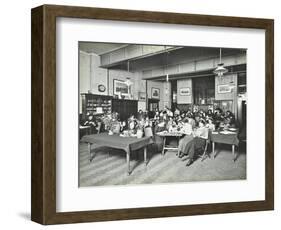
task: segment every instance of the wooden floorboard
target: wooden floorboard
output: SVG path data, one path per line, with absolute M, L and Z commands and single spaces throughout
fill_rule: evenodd
M 143 154 L 132 153 L 131 166 L 132 173 L 128 176 L 126 172 L 127 168 L 125 154 L 124 152 L 120 151 L 111 150 L 109 155 L 107 149 L 101 149 L 97 151 L 94 159 L 90 162 L 86 144 L 80 143 L 79 152 L 79 180 L 80 187 L 89 186 L 123 185 L 132 184 L 172 183 L 183 182 L 228 180 L 237 180 L 246 179 L 246 156 L 245 152 L 240 153 L 239 157 L 236 162 L 233 162 L 233 158 L 230 146 L 221 146 L 216 158 L 206 158 L 203 162 L 199 159 L 190 166 L 186 167 L 184 162 L 177 158 L 174 151 L 168 151 L 164 156 L 159 153 L 155 153 L 152 151 L 148 152 L 148 164 L 146 167 L 143 161 Z

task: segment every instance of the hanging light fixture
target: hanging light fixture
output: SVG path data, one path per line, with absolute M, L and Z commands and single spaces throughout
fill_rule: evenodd
M 127 77 L 125 83 L 127 86 L 131 86 L 133 84 L 129 77 Z M 129 61 L 127 61 L 127 71 L 129 74 Z
M 126 85 L 131 86 L 133 84 L 129 77 L 127 77 L 125 83 Z
M 128 98 L 131 99 L 132 99 L 131 85 L 133 85 L 133 82 L 129 79 L 131 78 L 127 77 L 125 83 L 128 87 Z M 129 61 L 127 61 L 127 71 L 129 76 L 129 69 L 130 65 L 129 67 Z
M 220 49 L 220 59 L 219 63 L 217 67 L 214 71 L 213 73 L 220 77 L 221 77 L 226 73 L 229 71 L 224 67 L 224 65 L 221 60 L 221 47 Z
M 166 59 L 166 73 L 167 71 L 166 78 L 166 85 L 165 94 L 168 95 L 169 93 L 169 89 L 168 84 L 169 80 L 168 67 L 168 58 L 169 52 L 167 52 Z

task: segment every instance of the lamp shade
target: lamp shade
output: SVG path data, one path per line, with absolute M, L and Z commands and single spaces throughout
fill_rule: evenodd
M 224 76 L 222 75 L 228 72 L 228 71 L 224 66 L 224 65 L 225 64 L 222 63 L 218 64 L 218 65 L 216 69 L 215 69 L 213 73 L 221 77 L 222 76 Z
M 133 84 L 132 81 L 131 82 L 129 78 L 127 78 L 125 82 L 125 84 L 129 86 Z

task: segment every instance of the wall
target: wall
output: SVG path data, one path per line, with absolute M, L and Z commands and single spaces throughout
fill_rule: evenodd
M 236 116 L 237 116 L 237 74 L 226 74 L 221 78 L 217 76 L 215 78 L 215 100 L 233 100 L 233 111 Z M 233 87 L 230 93 L 218 93 L 218 86 L 221 85 L 228 85 L 232 87 Z
M 167 108 L 171 108 L 171 82 L 166 82 L 166 80 L 163 84 L 163 104 L 164 108 L 167 107 Z
M 139 80 L 138 75 L 131 72 L 120 70 L 108 70 L 108 83 L 109 95 L 113 95 L 114 93 L 113 86 L 114 88 L 114 79 L 124 81 L 126 81 L 128 77 L 132 82 L 131 91 L 132 94 L 134 99 L 138 99 L 138 91 L 139 83 L 138 85 Z
M 80 93 L 88 93 L 89 89 L 93 94 L 105 95 L 109 95 L 113 96 L 113 80 L 115 79 L 125 81 L 129 77 L 133 84 L 131 87 L 131 91 L 135 100 L 137 100 L 139 92 L 146 92 L 146 85 L 144 80 L 141 80 L 142 76 L 142 72 L 134 72 L 134 73 L 126 71 L 120 70 L 108 70 L 104 68 L 100 68 L 101 59 L 99 55 L 86 53 L 80 50 L 79 57 L 80 64 L 79 73 L 79 81 Z M 138 102 L 138 108 L 144 110 L 146 109 L 146 102 Z M 105 92 L 98 91 L 98 86 L 103 84 L 106 88 Z M 80 108 L 79 106 L 80 114 L 82 111 L 82 101 L 80 96 Z
M 91 91 L 93 94 L 106 95 L 108 94 L 108 87 L 107 78 L 108 70 L 103 68 L 100 68 L 100 56 L 99 56 L 95 54 L 91 54 L 90 72 L 91 78 Z M 105 92 L 102 92 L 98 91 L 98 86 L 100 85 L 104 85 L 106 88 Z
M 177 104 L 187 104 L 192 103 L 192 79 L 186 79 L 182 80 L 177 80 Z M 182 88 L 186 88 L 184 87 L 189 87 L 190 89 L 190 94 L 191 95 L 187 96 L 180 95 L 180 90 L 178 89 Z
M 192 47 L 187 48 L 189 49 L 180 49 L 169 54 L 168 68 L 165 66 L 166 60 L 165 56 L 158 58 L 157 60 L 153 59 L 153 56 L 147 58 L 147 60 L 141 60 L 135 67 L 139 69 L 144 69 L 143 74 L 144 78 L 149 79 L 152 77 L 160 77 L 166 74 L 182 74 L 209 69 L 216 68 L 219 61 L 219 49 L 217 48 L 215 49 L 206 47 L 199 50 Z M 245 51 L 241 51 L 240 49 L 235 50 L 230 50 L 224 49 L 222 52 L 222 61 L 226 66 L 237 65 L 246 63 L 246 56 Z
M 80 93 L 88 93 L 88 89 L 89 90 L 94 94 L 107 95 L 108 93 L 107 80 L 107 69 L 102 68 L 98 67 L 100 66 L 100 58 L 99 56 L 95 54 L 91 54 L 80 51 L 79 56 L 80 65 L 79 74 L 80 89 Z M 106 88 L 105 92 L 99 92 L 98 89 L 98 85 L 101 85 L 100 84 L 104 85 Z
M 11 0 L 2 2 L 0 10 L 2 34 L 0 41 L 1 52 L 0 59 L 2 77 L 0 87 L 0 93 L 1 107 L 5 112 L 0 113 L 1 127 L 1 163 L 0 172 L 2 185 L 0 198 L 1 204 L 0 210 L 1 218 L 0 229 L 6 229 L 37 230 L 42 229 L 59 230 L 63 229 L 76 230 L 84 230 L 97 229 L 101 230 L 120 229 L 124 230 L 159 229 L 164 230 L 177 229 L 213 229 L 219 230 L 256 229 L 279 229 L 281 212 L 281 185 L 280 181 L 281 169 L 281 142 L 281 93 L 280 87 L 281 83 L 281 65 L 275 65 L 275 118 L 275 169 L 276 178 L 275 183 L 275 211 L 252 212 L 182 217 L 147 219 L 143 220 L 117 221 L 108 222 L 77 224 L 59 225 L 45 227 L 30 221 L 30 155 L 31 145 L 30 110 L 31 106 L 30 97 L 31 88 L 30 81 L 30 24 L 30 8 L 43 4 L 57 4 L 130 9 L 205 14 L 269 18 L 275 18 L 275 63 L 281 63 L 281 25 L 280 2 L 275 0 L 259 1 L 247 1 L 241 0 L 231 1 L 215 0 L 210 1 L 202 0 L 191 0 L 187 1 L 177 0 L 144 0 L 140 1 L 120 0 L 82 0 L 73 1 L 67 0 L 33 0 L 29 1 Z M 17 108 L 21 115 L 9 111 L 14 111 L 14 102 L 20 98 Z M 21 137 L 17 139 L 17 148 L 15 148 L 14 134 Z M 15 126 L 3 121 L 17 121 Z M 206 196 L 212 195 L 206 192 Z
M 232 100 L 237 97 L 237 74 L 227 74 L 222 77 L 215 76 L 215 100 Z M 218 86 L 220 85 L 228 85 L 233 88 L 230 93 L 218 93 Z
M 159 106 L 159 110 L 162 110 L 164 107 L 164 85 L 163 83 L 158 81 L 154 81 L 148 80 L 147 83 L 147 96 L 148 98 L 152 98 L 151 95 L 152 88 L 156 88 L 160 89 L 160 97 Z
M 91 75 L 90 70 L 91 60 L 91 56 L 87 53 L 83 52 L 79 52 L 79 81 L 80 93 L 87 93 L 90 89 Z

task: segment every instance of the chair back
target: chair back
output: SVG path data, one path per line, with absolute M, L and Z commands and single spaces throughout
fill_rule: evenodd
M 151 127 L 147 127 L 145 128 L 144 129 L 145 137 L 152 137 L 153 136 L 153 132 Z
M 210 143 L 211 138 L 212 130 L 208 128 L 208 132 L 206 142 Z

